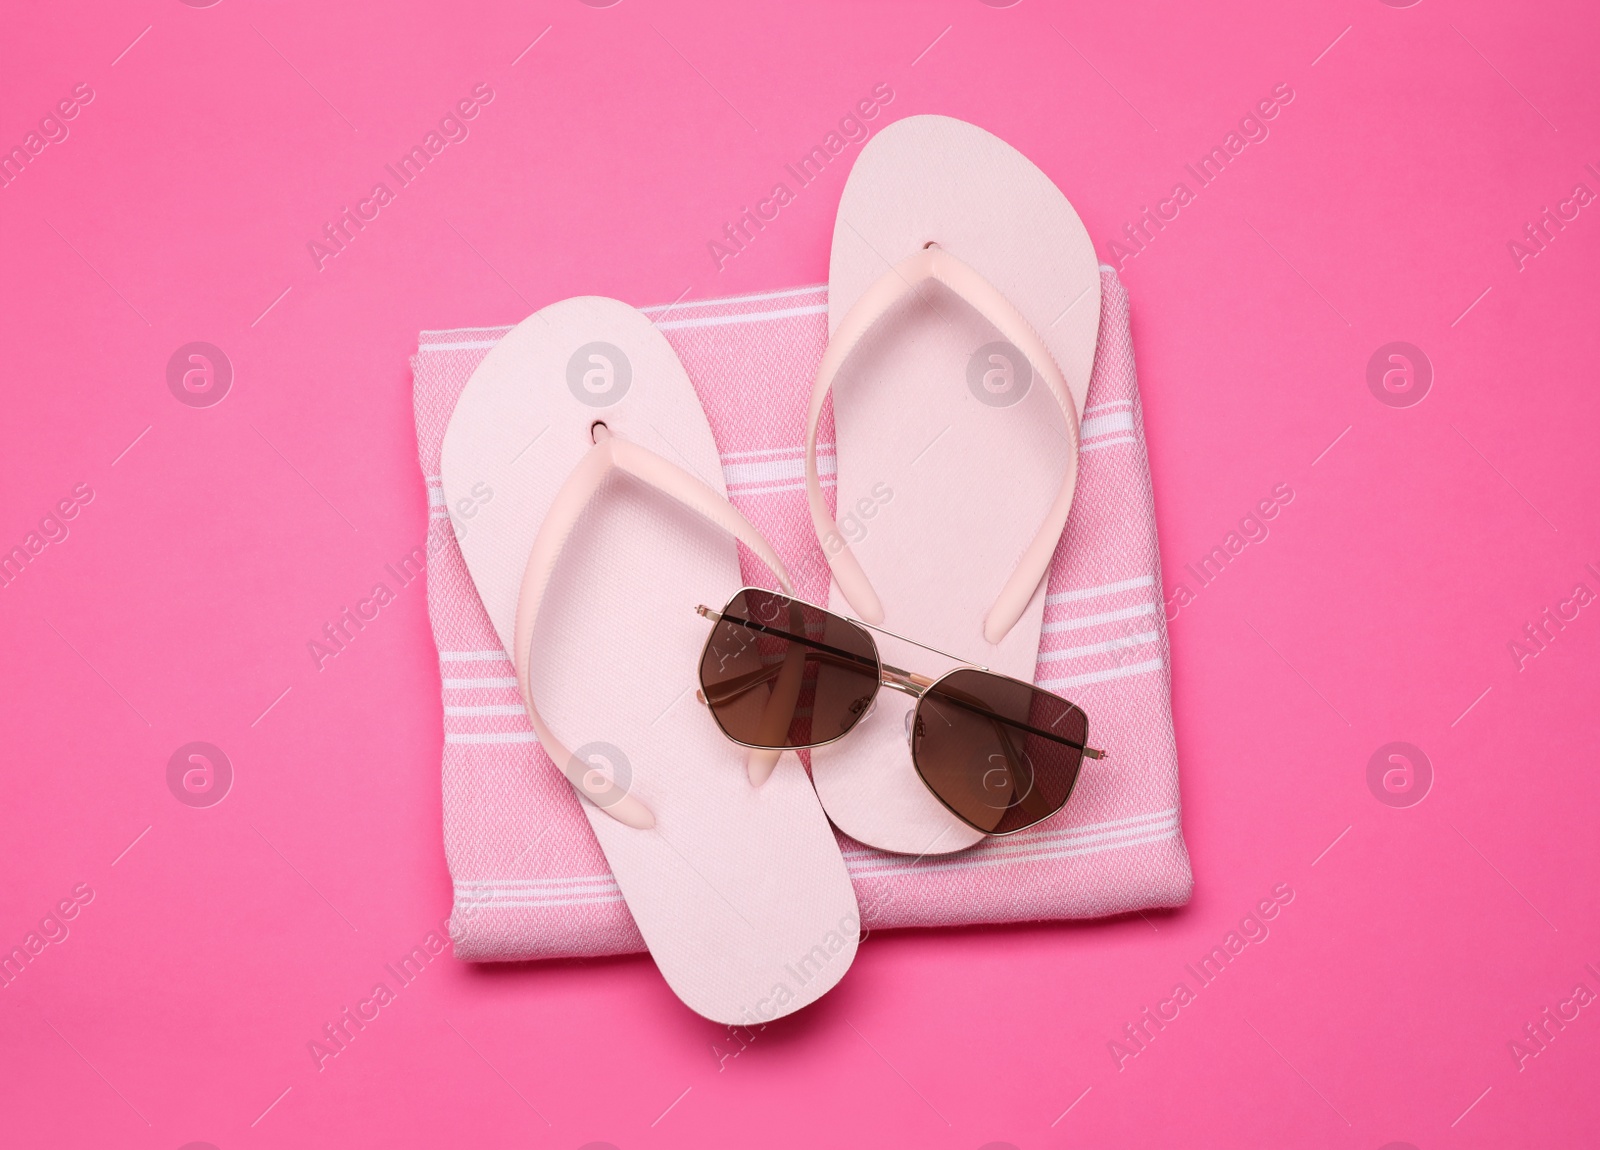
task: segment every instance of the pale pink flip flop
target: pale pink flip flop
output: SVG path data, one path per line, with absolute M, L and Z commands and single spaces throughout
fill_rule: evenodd
M 791 753 L 747 771 L 745 750 L 727 741 L 695 697 L 696 671 L 707 631 L 694 606 L 724 600 L 743 585 L 735 540 L 748 546 L 790 588 L 780 559 L 728 501 L 717 450 L 694 390 L 673 350 L 645 316 L 615 300 L 587 296 L 548 306 L 516 327 L 484 358 L 456 405 L 443 443 L 442 481 L 447 504 L 489 490 L 459 542 L 488 616 L 515 664 L 532 728 L 552 761 L 570 780 L 650 952 L 671 989 L 692 1009 L 715 1022 L 749 1025 L 792 1013 L 836 985 L 853 960 L 859 936 L 858 906 L 836 841 L 800 761 Z
M 833 240 L 829 280 L 829 344 L 818 373 L 808 419 L 806 473 L 811 515 L 833 574 L 829 606 L 1002 674 L 1033 682 L 1042 620 L 1045 576 L 1068 515 L 1076 478 L 1078 435 L 1095 350 L 1100 306 L 1098 261 L 1080 217 L 1047 176 L 1017 150 L 977 126 L 926 114 L 892 123 L 863 147 L 843 190 Z M 847 739 L 811 751 L 813 778 L 829 818 L 851 837 L 882 850 L 939 855 L 971 846 L 983 836 L 948 813 L 917 777 L 907 745 L 906 720 L 915 700 L 887 692 Z M 815 444 L 824 401 L 831 392 L 837 443 L 837 521 L 829 512 L 818 475 Z M 886 661 L 935 674 L 950 668 L 917 646 L 880 639 Z

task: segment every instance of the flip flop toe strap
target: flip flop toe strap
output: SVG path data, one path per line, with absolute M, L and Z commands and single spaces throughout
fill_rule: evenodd
M 1070 452 L 1066 471 L 1051 507 L 1037 533 L 1019 559 L 983 622 L 984 640 L 997 645 L 1018 621 L 1048 569 L 1070 511 L 1077 476 L 1079 437 L 1077 411 L 1062 372 L 1030 323 L 993 284 L 964 262 L 937 246 L 928 246 L 890 268 L 866 290 L 845 315 L 830 340 L 818 370 L 807 421 L 805 473 L 808 502 L 816 531 L 841 592 L 861 619 L 877 625 L 886 619 L 882 603 L 828 510 L 822 491 L 816 456 L 816 443 L 822 406 L 842 366 L 873 326 L 896 304 L 926 281 L 937 280 L 991 322 L 1025 357 L 1048 386 L 1064 415 L 1069 435 Z
M 596 442 L 571 473 L 558 492 L 536 536 L 527 561 L 519 595 L 513 656 L 518 682 L 532 728 L 547 754 L 582 796 L 625 825 L 648 830 L 656 820 L 646 805 L 600 768 L 573 755 L 545 722 L 533 698 L 530 673 L 532 642 L 542 602 L 563 548 L 588 504 L 612 471 L 622 471 L 691 509 L 751 549 L 771 569 L 788 595 L 795 591 L 781 559 L 761 535 L 723 496 L 682 468 L 646 448 L 611 435 L 603 426 L 597 427 Z

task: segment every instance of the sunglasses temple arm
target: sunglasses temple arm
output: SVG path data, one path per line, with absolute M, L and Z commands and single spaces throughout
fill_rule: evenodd
M 1027 732 L 1080 750 L 1086 758 L 1103 759 L 1109 757 L 1106 751 L 1075 742 L 1060 735 L 1045 731 L 1027 724 L 995 715 L 989 708 L 967 702 L 950 693 L 941 693 L 941 700 L 963 709 Z
M 739 698 L 760 686 L 771 682 L 782 674 L 787 664 L 776 664 L 764 667 L 761 671 L 739 678 L 737 686 L 729 688 L 724 684 L 724 689 L 712 696 L 705 691 L 703 683 L 698 697 L 702 703 L 719 705 Z M 846 667 L 857 667 L 854 662 L 822 653 L 816 656 L 818 661 Z M 885 680 L 885 685 L 895 685 Z
M 1006 737 L 1004 727 L 1012 725 L 1005 723 L 997 716 L 989 715 L 988 717 L 996 732 L 997 738 L 1005 750 L 1009 764 L 1015 770 L 1018 765 L 1010 739 Z M 1102 749 L 1073 743 L 1069 740 L 1061 740 L 1068 745 L 1080 750 L 1084 758 L 1098 760 L 1108 758 L 1107 753 Z
M 882 627 L 871 624 L 849 616 L 837 615 L 836 617 L 854 625 L 894 638 L 960 663 L 987 672 L 988 668 L 941 649 L 930 646 Z M 696 607 L 697 613 L 715 622 L 722 618 L 722 614 L 702 604 Z M 800 638 L 790 634 L 789 638 Z
M 759 673 L 741 677 L 736 687 L 728 688 L 724 683 L 724 689 L 713 696 L 707 693 L 703 688 L 697 693 L 701 702 L 710 705 L 719 705 L 739 699 L 751 691 L 776 679 L 782 671 L 782 666 L 764 667 Z
M 864 668 L 870 668 L 881 676 L 882 661 L 869 659 L 813 640 L 803 635 L 783 630 L 752 620 L 734 617 L 730 622 L 740 627 L 772 636 L 783 641 L 798 644 L 819 653 L 819 658 L 831 655 L 842 663 Z M 695 612 L 714 623 L 724 621 L 725 615 L 703 605 L 698 605 Z

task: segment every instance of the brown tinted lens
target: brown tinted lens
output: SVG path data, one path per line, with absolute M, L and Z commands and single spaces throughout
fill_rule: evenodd
M 1004 834 L 1023 829 L 1055 814 L 1065 805 L 1077 778 L 1087 734 L 1087 717 L 1080 708 L 1053 694 L 1014 680 L 972 669 L 960 669 L 942 678 L 919 699 L 911 738 L 914 764 L 928 787 L 957 816 L 984 833 Z
M 824 610 L 768 591 L 745 589 L 726 605 L 705 649 L 700 670 L 702 690 L 719 727 L 736 742 L 766 748 L 804 748 L 832 741 L 851 729 L 868 710 L 879 688 L 879 661 L 874 641 L 862 627 Z

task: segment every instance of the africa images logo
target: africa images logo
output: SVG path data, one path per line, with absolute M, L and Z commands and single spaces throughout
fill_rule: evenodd
M 611 343 L 598 341 L 585 344 L 574 352 L 568 362 L 566 372 L 569 389 L 580 402 L 593 407 L 608 407 L 621 400 L 631 386 L 631 363 L 623 351 Z
M 1395 341 L 1382 346 L 1373 353 L 1367 367 L 1368 388 L 1378 400 L 1388 406 L 1399 408 L 1414 406 L 1426 397 L 1433 381 L 1433 367 L 1427 355 L 1416 345 L 1403 341 Z
M 994 407 L 1009 407 L 1021 401 L 1029 391 L 1033 375 L 1031 364 L 1014 345 L 1006 341 L 996 341 L 984 345 L 976 350 L 969 359 L 966 373 L 969 390 L 983 404 Z
M 1367 783 L 1370 791 L 1379 802 L 1394 808 L 1407 808 L 1420 803 L 1430 792 L 1434 777 L 1433 767 L 1428 757 L 1419 747 L 1405 741 L 1395 741 L 1379 747 L 1368 760 Z
M 169 389 L 179 402 L 191 407 L 206 408 L 221 402 L 231 389 L 234 374 L 231 362 L 225 353 L 216 345 L 203 341 L 194 341 L 179 347 L 169 359 L 166 374 Z
M 607 742 L 590 742 L 572 751 L 571 768 L 582 772 L 583 792 L 586 798 L 603 808 L 615 804 L 625 795 L 631 783 L 631 765 L 623 750 Z
M 179 747 L 169 758 L 166 775 L 168 788 L 179 802 L 192 808 L 206 808 L 220 803 L 230 791 L 234 776 L 233 767 L 227 755 L 215 745 L 204 741 L 195 741 Z

